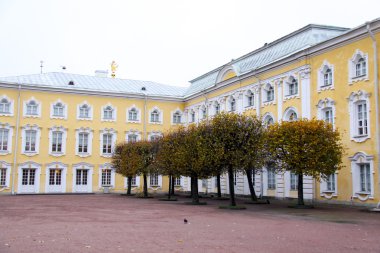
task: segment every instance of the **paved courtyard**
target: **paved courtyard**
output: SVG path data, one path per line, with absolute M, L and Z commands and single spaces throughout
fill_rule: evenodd
M 288 208 L 284 202 L 275 202 L 269 205 L 249 205 L 247 210 L 218 210 L 218 205 L 225 202 L 207 199 L 208 206 L 191 206 L 183 204 L 184 198 L 177 202 L 163 202 L 156 199 L 140 199 L 113 194 L 108 195 L 45 195 L 23 196 L 0 196 L 0 253 L 13 252 L 17 253 L 26 252 L 154 252 L 282 252 L 380 252 L 380 214 L 364 212 L 357 208 L 322 206 L 312 210 L 297 210 Z M 183 223 L 184 218 L 188 219 L 188 224 Z

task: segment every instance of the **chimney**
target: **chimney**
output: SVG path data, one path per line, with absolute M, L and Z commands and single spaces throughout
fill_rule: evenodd
M 108 73 L 108 70 L 95 70 L 95 76 L 98 77 L 107 77 Z

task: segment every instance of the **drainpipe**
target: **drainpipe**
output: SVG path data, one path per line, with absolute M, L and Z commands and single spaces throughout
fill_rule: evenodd
M 12 175 L 12 179 L 11 194 L 14 195 L 15 193 L 15 181 L 17 160 L 17 156 L 19 137 L 19 131 L 20 113 L 20 100 L 21 88 L 21 84 L 19 84 L 18 89 L 17 109 L 16 128 L 15 144 L 14 151 L 14 157 Z
M 378 178 L 378 184 L 379 198 L 380 196 L 380 144 L 379 123 L 379 97 L 378 70 L 378 60 L 377 43 L 376 39 L 371 29 L 370 28 L 370 24 L 368 21 L 366 24 L 367 31 L 373 43 L 374 61 L 374 75 L 375 97 L 375 121 L 376 119 L 375 126 L 376 142 L 377 156 Z M 379 200 L 378 207 L 379 208 L 380 206 L 380 202 Z

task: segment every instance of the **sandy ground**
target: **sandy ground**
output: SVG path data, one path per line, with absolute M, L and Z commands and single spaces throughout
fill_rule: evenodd
M 338 206 L 320 206 L 311 210 L 299 210 L 287 208 L 287 204 L 283 202 L 275 202 L 268 205 L 246 205 L 248 210 L 224 210 L 218 209 L 219 204 L 228 202 L 206 199 L 208 206 L 191 206 L 182 204 L 189 199 L 182 198 L 177 202 L 163 202 L 156 199 L 140 199 L 112 194 L 108 195 L 43 195 L 21 196 L 0 196 L 0 253 L 45 252 L 156 252 L 279 252 L 283 253 L 292 252 L 380 252 L 380 214 L 364 212 L 357 208 Z M 188 219 L 188 224 L 184 224 L 184 218 Z

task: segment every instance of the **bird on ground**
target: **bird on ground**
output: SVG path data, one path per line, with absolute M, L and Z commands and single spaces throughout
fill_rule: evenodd
M 184 224 L 187 224 L 188 222 L 188 220 L 186 219 L 184 219 Z

